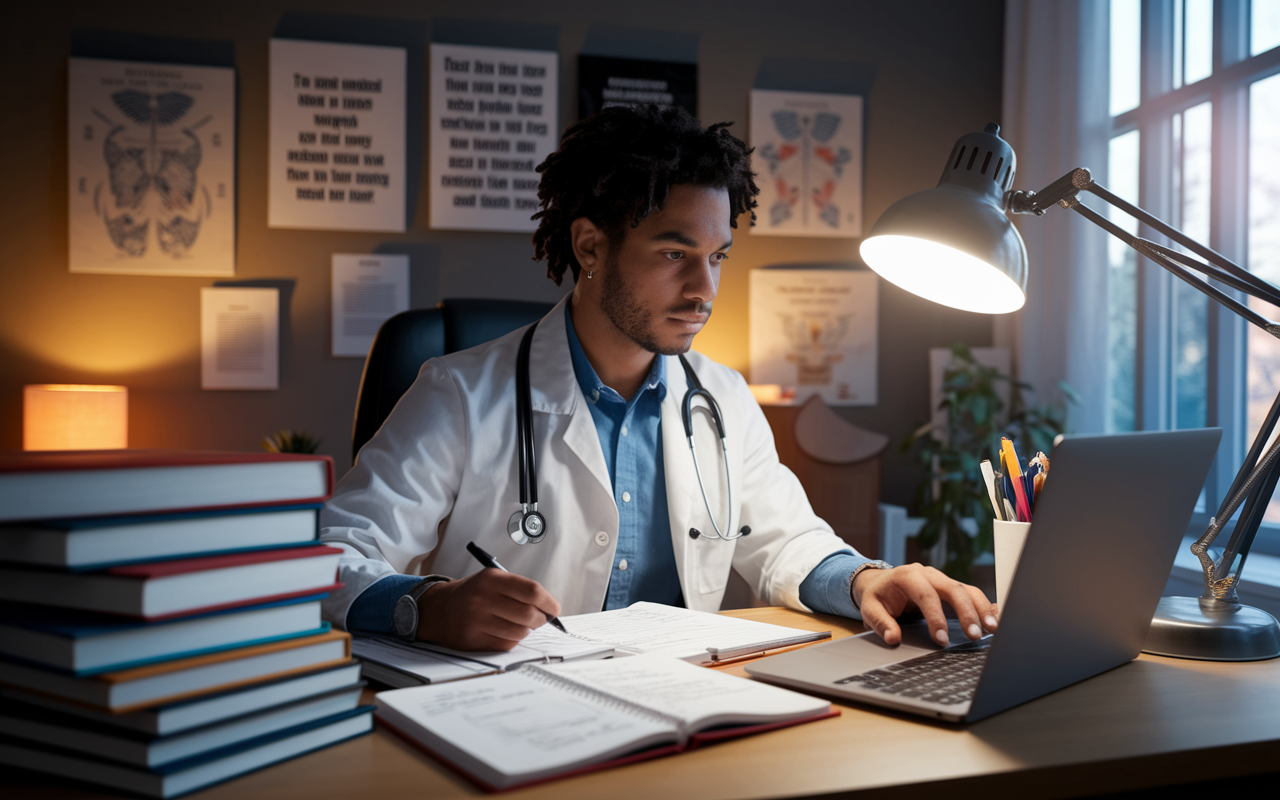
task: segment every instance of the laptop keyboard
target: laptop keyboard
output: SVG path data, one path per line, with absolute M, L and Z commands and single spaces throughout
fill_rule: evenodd
M 986 662 L 989 645 L 976 648 L 967 648 L 942 650 L 834 681 L 840 685 L 857 683 L 865 689 L 947 705 L 954 705 L 970 701 Z

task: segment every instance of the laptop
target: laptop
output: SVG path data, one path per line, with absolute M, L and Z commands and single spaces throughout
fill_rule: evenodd
M 1001 613 L 998 633 L 971 643 L 953 621 L 949 647 L 933 645 L 923 622 L 903 625 L 903 644 L 891 648 L 871 632 L 762 659 L 746 666 L 747 673 L 764 681 L 840 699 L 848 699 L 953 722 L 974 722 L 1131 661 L 1139 654 L 1221 436 L 1220 428 L 1062 438 L 1052 451 L 1050 475 L 1035 505 L 1033 522 Z

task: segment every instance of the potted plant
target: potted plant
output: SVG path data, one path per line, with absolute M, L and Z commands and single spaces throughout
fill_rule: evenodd
M 1024 393 L 1033 387 L 976 361 L 966 344 L 953 344 L 951 361 L 944 373 L 940 408 L 946 411 L 946 435 L 939 437 L 931 421 L 914 431 L 902 444 L 902 452 L 915 451 L 928 472 L 918 491 L 919 514 L 926 520 L 916 539 L 922 551 L 945 541 L 946 558 L 940 569 L 954 578 L 967 581 L 975 558 L 992 549 L 992 509 L 980 470 L 981 460 L 990 458 L 999 470 L 998 451 L 1001 437 L 1009 437 L 1023 456 L 1029 458 L 1039 451 L 1050 452 L 1054 438 L 1065 431 L 1066 407 L 1030 407 L 1025 401 Z M 977 524 L 977 537 L 971 537 L 961 526 L 964 518 L 972 518 Z M 1070 403 L 1077 401 L 1074 391 L 1064 382 L 1058 384 Z M 1008 403 L 1003 399 L 1007 388 Z

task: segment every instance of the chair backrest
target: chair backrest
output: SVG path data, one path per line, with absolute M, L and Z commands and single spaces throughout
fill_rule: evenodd
M 418 309 L 399 313 L 385 322 L 376 335 L 364 368 L 357 399 L 352 438 L 352 456 L 354 460 L 363 446 L 376 432 L 404 393 L 416 378 L 422 364 L 428 359 L 479 345 L 539 320 L 551 310 L 554 304 L 538 302 L 482 299 L 445 299 L 435 309 Z

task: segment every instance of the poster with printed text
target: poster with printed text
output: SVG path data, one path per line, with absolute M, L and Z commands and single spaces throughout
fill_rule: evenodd
M 232 276 L 235 272 L 235 70 L 224 68 L 80 58 L 70 58 L 68 76 L 68 235 L 70 272 L 145 275 Z
M 877 404 L 877 342 L 878 294 L 877 276 L 870 271 L 849 269 L 755 269 L 750 272 L 750 364 L 751 384 L 779 384 L 786 391 L 794 388 L 796 404 L 817 393 L 831 406 L 861 406 Z
M 530 218 L 539 208 L 537 167 L 556 147 L 558 140 L 558 56 L 556 52 L 432 43 L 430 59 L 429 123 L 430 225 L 432 229 L 448 229 L 532 232 L 537 226 Z
M 382 324 L 395 315 L 409 309 L 409 256 L 401 254 L 333 254 L 331 273 L 331 324 L 332 356 L 337 357 L 366 357 Z
M 750 106 L 750 137 L 753 148 L 753 167 L 760 190 L 757 224 L 750 229 L 752 235 L 858 238 L 862 236 L 863 104 L 862 96 L 758 90 L 752 90 Z
M 288 228 L 403 232 L 406 228 L 406 51 L 402 48 L 272 39 L 270 44 L 269 227 Z

